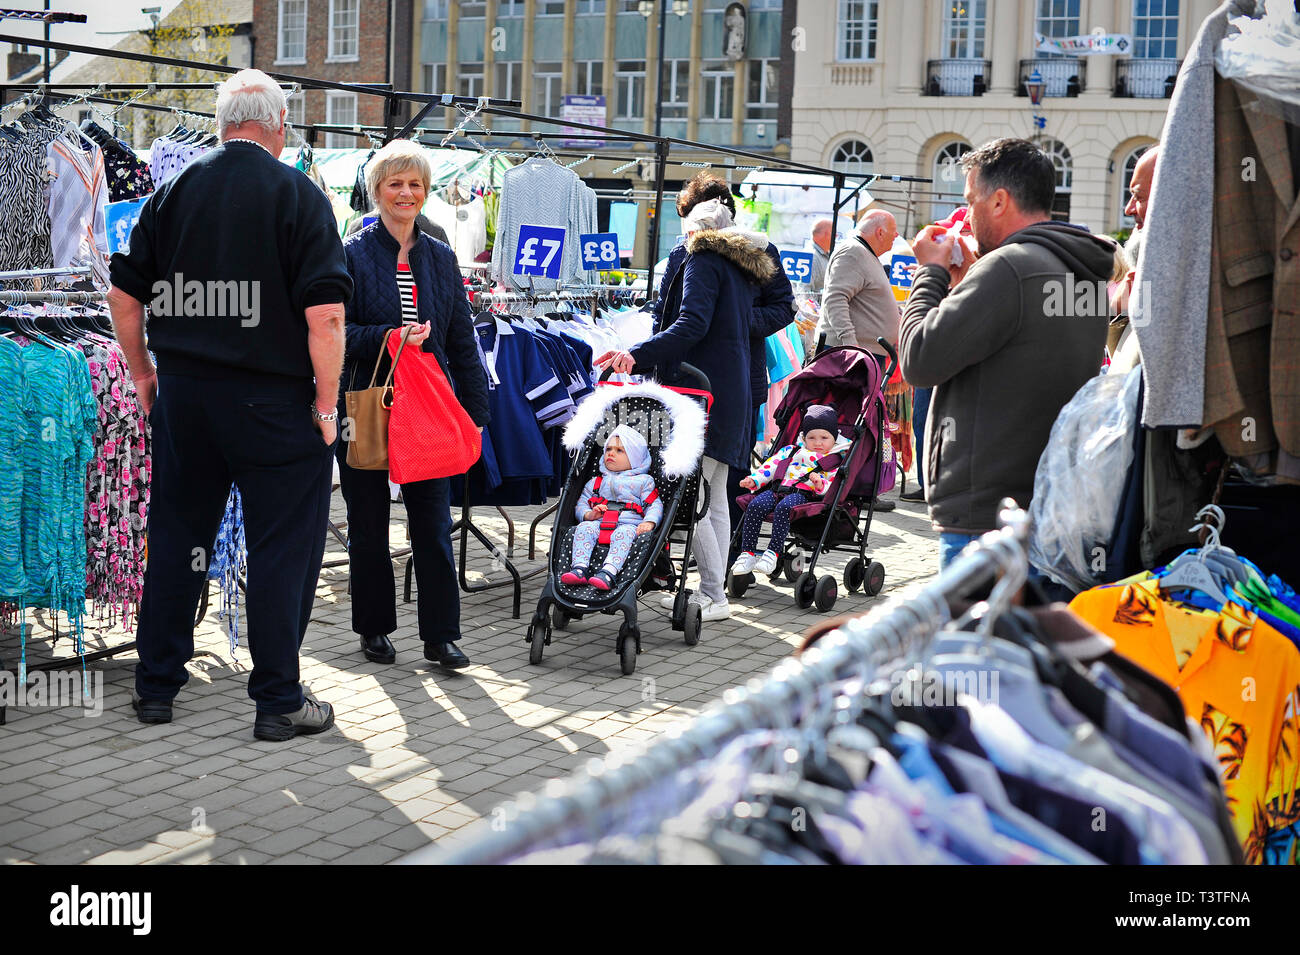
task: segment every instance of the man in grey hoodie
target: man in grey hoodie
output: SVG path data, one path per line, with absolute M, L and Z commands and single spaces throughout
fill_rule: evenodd
M 1029 141 L 1008 138 L 991 142 L 962 158 L 968 216 L 980 252 L 977 260 L 952 267 L 952 238 L 936 225 L 924 229 L 913 246 L 919 265 L 902 318 L 899 353 L 903 376 L 916 387 L 934 387 L 925 438 L 925 492 L 933 524 L 941 533 L 941 568 L 954 559 L 973 535 L 995 528 L 998 502 L 1008 496 L 1027 509 L 1032 495 L 1036 467 L 1058 413 L 1083 383 L 1100 372 L 1108 320 L 1106 284 L 1113 265 L 1114 242 L 1049 218 L 1056 185 L 1052 160 Z

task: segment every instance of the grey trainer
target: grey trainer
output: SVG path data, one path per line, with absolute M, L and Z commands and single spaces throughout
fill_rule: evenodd
M 334 723 L 334 714 L 330 704 L 318 701 L 304 693 L 304 705 L 297 711 L 287 714 L 268 714 L 258 713 L 255 721 L 254 734 L 257 739 L 273 741 L 287 741 L 299 735 L 308 735 L 320 733 L 331 728 Z

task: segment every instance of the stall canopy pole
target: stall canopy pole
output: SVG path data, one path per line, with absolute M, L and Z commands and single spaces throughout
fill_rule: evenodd
M 6 42 L 21 45 L 44 45 L 51 49 L 146 63 L 227 74 L 239 73 L 242 68 L 222 64 L 180 59 L 113 49 L 105 49 L 52 41 L 43 41 L 0 33 L 0 43 Z M 361 92 L 389 97 L 393 96 L 392 84 L 364 84 L 337 82 L 315 78 L 267 71 L 268 76 L 280 82 L 299 85 L 305 88 L 323 89 L 347 92 Z M 523 104 L 519 100 L 489 99 L 488 104 L 502 109 L 504 115 L 515 115 L 504 111 L 519 108 Z M 431 94 L 400 93 L 401 98 L 427 102 L 441 102 L 441 97 Z M 482 101 L 478 97 L 454 96 L 451 101 L 469 105 L 476 105 Z
M 845 181 L 845 174 L 839 171 L 835 176 L 835 197 L 833 205 L 832 226 L 830 240 L 830 252 L 834 251 L 836 239 L 836 235 L 839 227 L 839 217 L 841 206 L 841 195 Z
M 653 289 L 656 264 L 658 260 L 658 251 L 666 168 L 670 147 L 667 141 L 661 140 L 656 146 L 656 168 L 655 172 L 656 190 L 656 198 L 655 213 L 651 223 L 649 239 L 650 245 L 648 252 L 648 271 L 646 291 L 650 293 Z

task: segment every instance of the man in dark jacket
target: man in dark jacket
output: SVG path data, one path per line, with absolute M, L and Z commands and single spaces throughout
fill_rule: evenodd
M 263 72 L 245 69 L 221 85 L 215 112 L 222 145 L 196 160 L 149 197 L 132 232 L 129 252 L 112 256 L 110 303 L 114 326 L 153 430 L 152 485 L 147 527 L 149 555 L 137 632 L 138 656 L 133 704 L 141 723 L 170 723 L 173 699 L 188 678 L 196 608 L 232 482 L 240 488 L 248 543 L 247 616 L 252 669 L 247 692 L 257 705 L 254 736 L 278 742 L 331 727 L 333 708 L 305 694 L 299 680 L 299 650 L 314 602 L 328 517 L 345 306 L 353 290 L 329 202 L 309 177 L 277 160 L 285 142 L 285 97 L 278 85 Z M 144 304 L 151 306 L 145 345 Z
M 1010 138 L 994 141 L 963 157 L 969 219 L 981 255 L 974 263 L 951 269 L 952 240 L 936 225 L 924 229 L 914 245 L 919 267 L 903 314 L 899 350 L 903 376 L 916 387 L 934 387 L 926 431 L 925 491 L 932 521 L 941 534 L 941 567 L 952 561 L 974 534 L 995 528 L 999 500 L 1008 496 L 1027 509 L 1032 495 L 1037 464 L 1059 412 L 1083 383 L 1100 372 L 1109 315 L 1105 287 L 1113 262 L 1114 244 L 1076 227 L 1050 221 L 1056 175 L 1050 158 L 1030 142 Z

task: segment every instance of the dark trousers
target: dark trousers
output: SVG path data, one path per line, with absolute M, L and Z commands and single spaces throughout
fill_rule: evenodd
M 387 471 L 355 470 L 346 464 L 346 443 L 338 443 L 340 482 L 347 508 L 353 630 L 362 636 L 387 635 L 396 631 L 396 594 L 393 564 L 389 547 L 390 496 Z M 443 644 L 460 639 L 459 594 L 450 528 L 449 479 L 442 478 L 402 484 L 417 585 L 417 612 L 420 637 L 428 644 Z
M 315 390 L 311 382 L 259 375 L 219 379 L 160 375 L 157 401 L 152 410 L 152 478 L 147 524 L 148 558 L 137 636 L 136 690 L 142 699 L 171 700 L 187 680 L 186 664 L 192 656 L 195 615 L 210 555 L 233 481 L 241 491 L 248 556 L 246 611 L 248 644 L 253 664 L 247 691 L 261 713 L 288 714 L 303 706 L 298 653 L 309 622 L 324 551 L 331 485 L 331 456 L 309 413 Z

